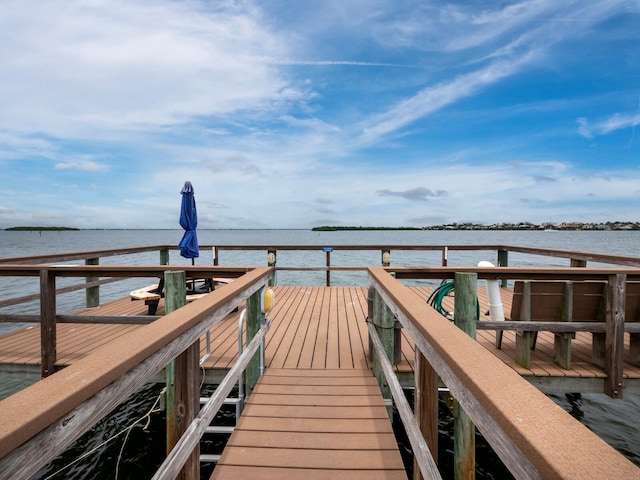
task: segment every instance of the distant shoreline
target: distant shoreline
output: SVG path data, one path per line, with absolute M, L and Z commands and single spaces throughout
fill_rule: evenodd
M 537 224 L 525 222 L 515 224 L 505 223 L 488 225 L 471 223 L 457 223 L 419 227 L 350 226 L 322 226 L 312 227 L 310 231 L 319 232 L 350 231 L 473 231 L 636 231 L 640 230 L 640 222 L 613 222 L 595 223 L 565 222 L 558 224 L 549 223 Z M 157 230 L 182 230 L 178 227 L 172 228 L 84 228 L 84 229 L 62 226 L 16 226 L 4 228 L 4 231 L 94 231 Z M 214 231 L 219 230 L 223 231 L 262 230 L 309 230 L 309 228 L 262 228 L 258 229 L 246 228 L 200 228 L 199 231 Z
M 381 230 L 386 231 L 391 230 L 395 231 L 400 230 L 423 230 L 423 228 L 417 227 L 368 227 L 358 226 L 360 227 L 352 226 L 322 226 L 318 227 L 313 227 L 311 231 L 376 231 Z
M 417 227 L 374 227 L 352 226 L 327 226 L 313 227 L 311 231 L 355 231 L 396 230 L 423 230 L 427 231 L 440 230 L 453 230 L 457 231 L 461 230 L 482 231 L 623 231 L 640 230 L 640 222 L 613 222 L 597 223 L 565 222 L 558 224 L 551 223 L 535 224 L 528 222 L 515 223 L 504 223 L 488 225 L 472 223 L 464 223 L 460 224 L 456 223 L 433 226 Z
M 79 231 L 79 228 L 67 227 L 50 227 L 34 226 L 36 227 L 28 226 L 17 226 L 15 227 L 10 227 L 5 229 L 5 231 Z

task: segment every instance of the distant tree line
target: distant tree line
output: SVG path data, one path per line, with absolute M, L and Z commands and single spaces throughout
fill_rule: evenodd
M 5 229 L 5 231 L 75 231 L 79 230 L 78 228 L 66 227 L 55 227 L 48 226 L 50 227 L 40 226 L 18 226 L 14 227 L 10 227 Z
M 529 222 L 521 222 L 519 223 L 498 223 L 489 225 L 473 223 L 456 223 L 434 226 L 428 226 L 423 228 L 426 230 L 567 230 L 574 231 L 578 230 L 593 231 L 634 230 L 640 230 L 640 222 L 605 222 L 601 223 L 577 222 L 570 222 L 554 223 L 548 222 L 540 224 L 536 224 Z
M 422 230 L 422 228 L 416 227 L 375 227 L 353 226 L 320 226 L 312 228 L 312 231 L 364 231 L 387 230 Z

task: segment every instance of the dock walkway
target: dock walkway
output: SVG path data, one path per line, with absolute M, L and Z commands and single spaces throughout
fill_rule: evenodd
M 265 355 L 266 367 L 272 369 L 349 369 L 364 370 L 372 368 L 368 359 L 368 336 L 365 322 L 367 309 L 367 287 L 275 286 L 276 303 L 269 315 L 273 325 L 267 336 Z M 571 370 L 566 370 L 554 363 L 553 353 L 554 334 L 547 332 L 540 333 L 529 370 L 515 362 L 515 332 L 505 332 L 501 349 L 495 349 L 495 332 L 478 330 L 477 341 L 519 374 L 546 392 L 603 392 L 604 370 L 591 362 L 589 333 L 578 332 L 572 343 L 574 354 Z M 68 366 L 109 342 L 143 326 L 139 325 L 98 325 L 67 323 L 58 323 L 57 328 L 57 368 Z M 39 324 L 31 327 L 0 336 L 0 374 L 8 378 L 39 377 L 40 351 L 40 333 Z M 218 383 L 232 366 L 237 356 L 237 321 L 239 313 L 235 312 L 211 328 L 211 354 L 204 364 L 207 383 Z M 107 303 L 102 306 L 77 312 L 82 315 L 143 315 L 147 308 L 140 302 L 132 302 L 127 298 Z M 413 339 L 403 329 L 401 362 L 394 367 L 404 386 L 409 386 L 413 383 L 414 349 Z M 640 394 L 640 368 L 624 361 L 625 391 L 631 394 Z M 478 289 L 482 319 L 486 319 L 487 301 L 484 289 Z M 416 287 L 411 290 L 426 301 L 433 288 L 427 287 Z M 510 309 L 512 291 L 501 289 L 506 312 Z M 446 297 L 444 304 L 445 309 L 453 310 L 453 297 Z M 625 359 L 629 350 L 629 335 L 625 334 Z M 163 299 L 158 307 L 158 314 L 164 314 Z M 203 339 L 201 346 L 204 356 L 205 344 Z
M 283 369 L 269 368 L 257 384 L 211 478 L 217 480 L 245 478 L 309 480 L 322 479 L 361 479 L 366 480 L 389 479 L 406 479 L 406 474 L 383 399 L 376 381 L 368 369 Z

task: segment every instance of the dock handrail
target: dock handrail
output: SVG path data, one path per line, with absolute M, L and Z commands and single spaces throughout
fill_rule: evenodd
M 429 448 L 419 429 L 418 423 L 408 402 L 397 377 L 394 371 L 390 361 L 386 355 L 384 348 L 373 324 L 369 322 L 368 327 L 373 346 L 378 357 L 386 380 L 389 386 L 397 409 L 410 442 L 414 458 L 424 478 L 437 480 L 442 478 L 433 457 L 430 453 Z
M 182 436 L 153 476 L 151 480 L 163 480 L 176 478 L 218 411 L 236 383 L 242 386 L 242 374 L 257 351 L 262 348 L 265 336 L 270 326 L 270 321 L 267 317 L 264 323 L 257 333 L 240 354 L 234 365 L 226 374 L 224 378 L 216 388 L 214 395 L 210 397 L 195 418 L 186 429 Z
M 267 284 L 271 269 L 263 267 L 253 269 L 224 288 L 218 289 L 199 301 L 187 305 L 125 336 L 106 344 L 83 359 L 2 401 L 0 411 L 0 471 L 9 478 L 28 478 L 59 454 L 73 441 L 138 389 L 171 361 L 196 342 L 203 334 L 237 307 L 238 303 L 255 295 Z
M 399 244 L 328 245 L 324 244 L 292 245 L 257 244 L 253 245 L 202 245 L 201 250 L 211 250 L 213 254 L 213 265 L 218 266 L 220 262 L 220 253 L 226 251 L 264 251 L 266 255 L 266 264 L 278 271 L 326 271 L 326 285 L 331 285 L 331 271 L 366 271 L 366 266 L 331 265 L 331 256 L 343 251 L 381 251 L 381 266 L 391 267 L 391 253 L 397 251 L 441 251 L 441 266 L 448 266 L 450 252 L 459 251 L 497 251 L 497 266 L 508 267 L 508 257 L 510 252 L 541 256 L 570 259 L 570 266 L 586 266 L 588 261 L 627 267 L 640 267 L 640 258 L 634 257 L 564 250 L 525 247 L 514 245 L 491 244 L 483 245 L 407 245 Z M 160 264 L 168 265 L 170 252 L 178 249 L 176 245 L 154 245 L 136 247 L 50 254 L 22 257 L 0 258 L 0 276 L 10 275 L 9 271 L 1 268 L 6 265 L 35 265 L 50 264 L 83 260 L 87 266 L 96 266 L 102 258 L 141 254 L 156 251 L 160 253 Z M 278 266 L 276 260 L 278 251 L 318 251 L 318 266 Z M 119 280 L 119 278 L 97 278 L 91 276 L 91 270 L 86 270 L 86 283 L 58 289 L 58 293 L 65 293 L 83 289 L 87 291 L 87 306 L 93 306 L 99 295 L 99 286 Z M 33 294 L 7 300 L 0 300 L 0 307 L 13 305 L 38 299 L 38 294 Z M 321 265 L 321 258 L 325 259 L 325 266 Z M 272 283 L 276 283 L 274 272 Z
M 585 427 L 559 408 L 542 393 L 484 348 L 447 320 L 381 267 L 369 268 L 370 283 L 387 307 L 415 341 L 416 348 L 425 358 L 485 438 L 516 478 L 607 478 L 613 471 L 619 478 L 635 478 L 638 474 L 638 468 Z M 577 444 L 566 439 L 579 439 Z

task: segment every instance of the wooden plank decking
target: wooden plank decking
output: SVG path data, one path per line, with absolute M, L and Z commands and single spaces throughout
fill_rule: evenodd
M 304 480 L 327 479 L 406 479 L 406 474 L 386 409 L 376 381 L 368 369 L 292 369 L 270 368 L 258 382 L 211 478 L 217 480 L 245 478 L 271 480 L 287 478 Z
M 275 307 L 269 315 L 273 324 L 267 336 L 266 363 L 268 368 L 333 369 L 369 369 L 370 365 L 367 358 L 368 340 L 365 321 L 367 308 L 365 287 L 333 287 L 279 286 L 274 288 L 276 295 Z M 505 332 L 501 351 L 494 347 L 495 332 L 478 330 L 477 337 L 479 342 L 517 372 L 542 387 L 579 391 L 602 391 L 598 386 L 604 377 L 604 371 L 591 363 L 590 334 L 578 333 L 573 343 L 572 370 L 565 370 L 553 363 L 553 333 L 540 332 L 536 348 L 532 353 L 531 370 L 520 367 L 515 361 L 515 333 Z M 137 325 L 111 325 L 57 324 L 58 368 L 70 364 L 110 341 L 143 326 Z M 39 325 L 0 336 L 0 375 L 16 377 L 39 374 L 40 350 L 40 338 Z M 211 355 L 204 365 L 209 381 L 219 380 L 232 365 L 237 355 L 237 321 L 239 313 L 235 312 L 211 329 Z M 143 302 L 132 302 L 127 298 L 77 313 L 88 315 L 144 315 L 147 309 Z M 396 366 L 396 372 L 409 383 L 413 370 L 413 340 L 403 331 L 402 342 L 402 362 Z M 626 391 L 640 394 L 640 368 L 625 362 L 624 375 L 627 382 Z M 413 288 L 415 293 L 426 300 L 432 289 L 427 287 Z M 506 313 L 510 310 L 511 292 L 503 289 L 503 301 Z M 482 312 L 486 311 L 486 295 L 483 288 L 478 290 Z M 629 335 L 625 334 L 625 357 L 628 353 Z M 447 309 L 453 309 L 451 297 L 444 301 Z M 164 308 L 162 300 L 157 314 L 163 314 Z M 204 354 L 205 345 L 204 338 L 200 345 Z

